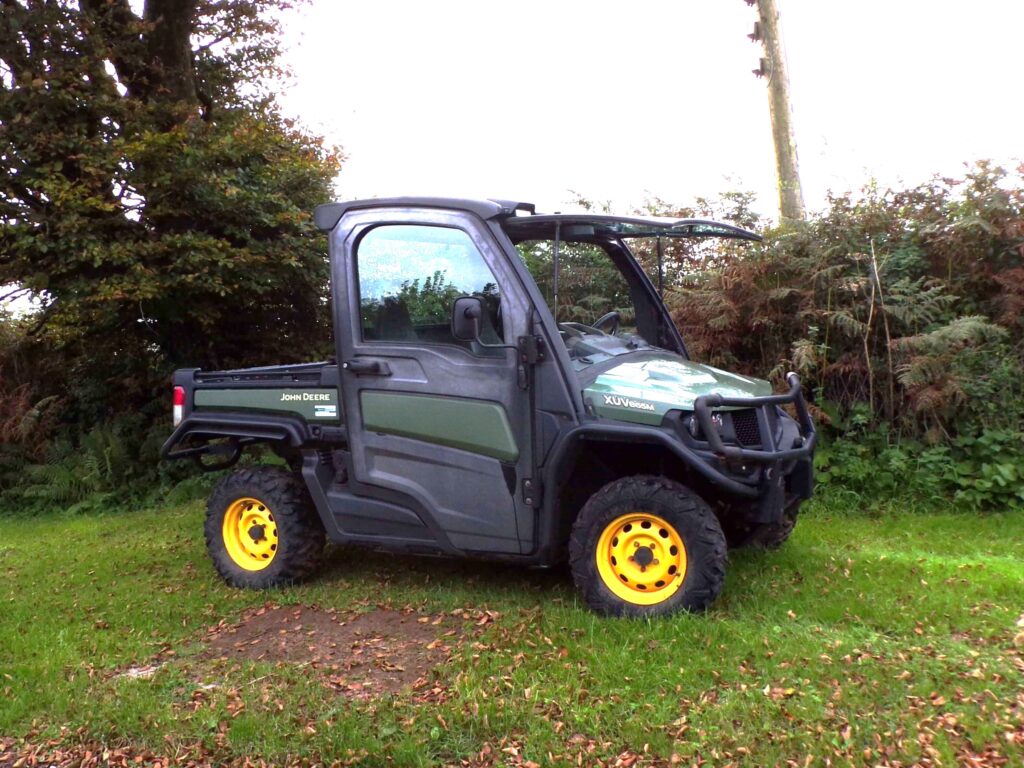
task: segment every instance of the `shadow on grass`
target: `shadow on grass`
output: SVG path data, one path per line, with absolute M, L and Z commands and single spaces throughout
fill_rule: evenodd
M 743 549 L 730 552 L 725 589 L 706 615 L 712 620 L 728 624 L 748 622 L 782 627 L 859 628 L 888 636 L 901 636 L 930 629 L 942 635 L 966 631 L 990 638 L 1003 637 L 1008 626 L 1004 608 L 1024 600 L 1018 566 L 1007 554 L 957 548 L 951 552 L 943 546 L 948 521 L 922 517 L 908 521 L 912 536 L 899 525 L 848 521 L 841 529 L 812 520 L 778 551 Z M 542 570 L 502 561 L 387 554 L 353 547 L 330 546 L 323 569 L 300 600 L 324 599 L 323 594 L 337 595 L 338 600 L 395 606 L 427 603 L 440 610 L 468 606 L 505 611 L 549 606 L 589 613 L 579 599 L 567 565 Z
M 579 599 L 568 564 L 564 562 L 546 569 L 481 558 L 457 558 L 390 554 L 348 546 L 331 545 L 327 549 L 324 566 L 319 574 L 310 584 L 322 589 L 353 587 L 372 602 L 376 594 L 383 603 L 428 596 L 443 603 L 485 606 L 499 610 L 549 604 L 578 604 L 581 613 L 587 614 L 586 606 Z M 803 582 L 802 570 L 817 568 L 803 552 L 788 562 L 781 553 L 761 550 L 744 550 L 730 555 L 729 575 L 721 597 L 711 610 L 716 613 L 726 603 L 730 612 L 745 614 L 762 610 L 767 596 Z M 801 563 L 798 570 L 793 562 Z
M 547 568 L 539 568 L 481 558 L 461 558 L 384 553 L 352 546 L 330 545 L 325 554 L 325 563 L 315 583 L 325 586 L 337 580 L 377 582 L 393 587 L 422 588 L 428 585 L 434 589 L 477 590 L 488 595 L 517 593 L 550 592 L 563 597 L 575 590 L 567 563 Z

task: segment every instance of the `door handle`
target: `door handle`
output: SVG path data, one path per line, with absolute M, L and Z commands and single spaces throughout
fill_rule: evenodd
M 355 359 L 343 362 L 342 368 L 357 375 L 380 376 L 391 376 L 391 368 L 385 363 L 380 361 L 360 359 Z

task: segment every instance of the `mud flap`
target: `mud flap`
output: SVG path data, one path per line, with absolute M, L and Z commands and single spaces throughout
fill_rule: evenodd
M 785 505 L 785 478 L 782 472 L 781 463 L 776 462 L 765 468 L 766 481 L 764 494 L 757 500 L 756 513 L 753 523 L 768 524 L 779 522 L 782 518 Z
M 804 500 L 811 498 L 814 488 L 813 461 L 811 457 L 799 460 L 787 477 L 788 493 L 793 496 L 799 499 Z

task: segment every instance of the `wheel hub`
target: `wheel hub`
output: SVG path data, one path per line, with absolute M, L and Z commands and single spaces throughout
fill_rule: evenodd
M 665 601 L 681 587 L 686 574 L 686 552 L 681 534 L 663 518 L 647 512 L 635 512 L 623 515 L 609 523 L 601 534 L 595 554 L 599 573 L 608 589 L 620 598 L 635 604 L 650 605 Z
M 633 561 L 643 569 L 655 560 L 653 550 L 650 546 L 640 546 L 632 557 Z
M 264 569 L 272 563 L 276 555 L 279 543 L 277 524 L 270 508 L 263 502 L 256 498 L 242 497 L 231 503 L 225 511 L 222 528 L 223 541 L 228 554 L 236 565 L 248 571 L 256 571 Z

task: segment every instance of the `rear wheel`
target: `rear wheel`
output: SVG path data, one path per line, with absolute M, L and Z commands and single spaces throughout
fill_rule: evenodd
M 569 546 L 570 563 L 574 580 L 583 598 L 594 611 L 609 615 L 639 617 L 666 615 L 682 610 L 696 611 L 705 609 L 718 595 L 724 581 L 726 554 L 725 537 L 712 510 L 697 494 L 680 484 L 662 477 L 635 476 L 608 484 L 589 499 L 574 524 Z
M 319 564 L 325 540 L 323 528 L 302 485 L 290 472 L 274 467 L 258 467 L 235 471 L 221 480 L 214 489 L 208 502 L 205 529 L 206 544 L 216 569 L 223 579 L 233 586 L 247 588 L 265 588 L 295 582 L 311 574 Z

